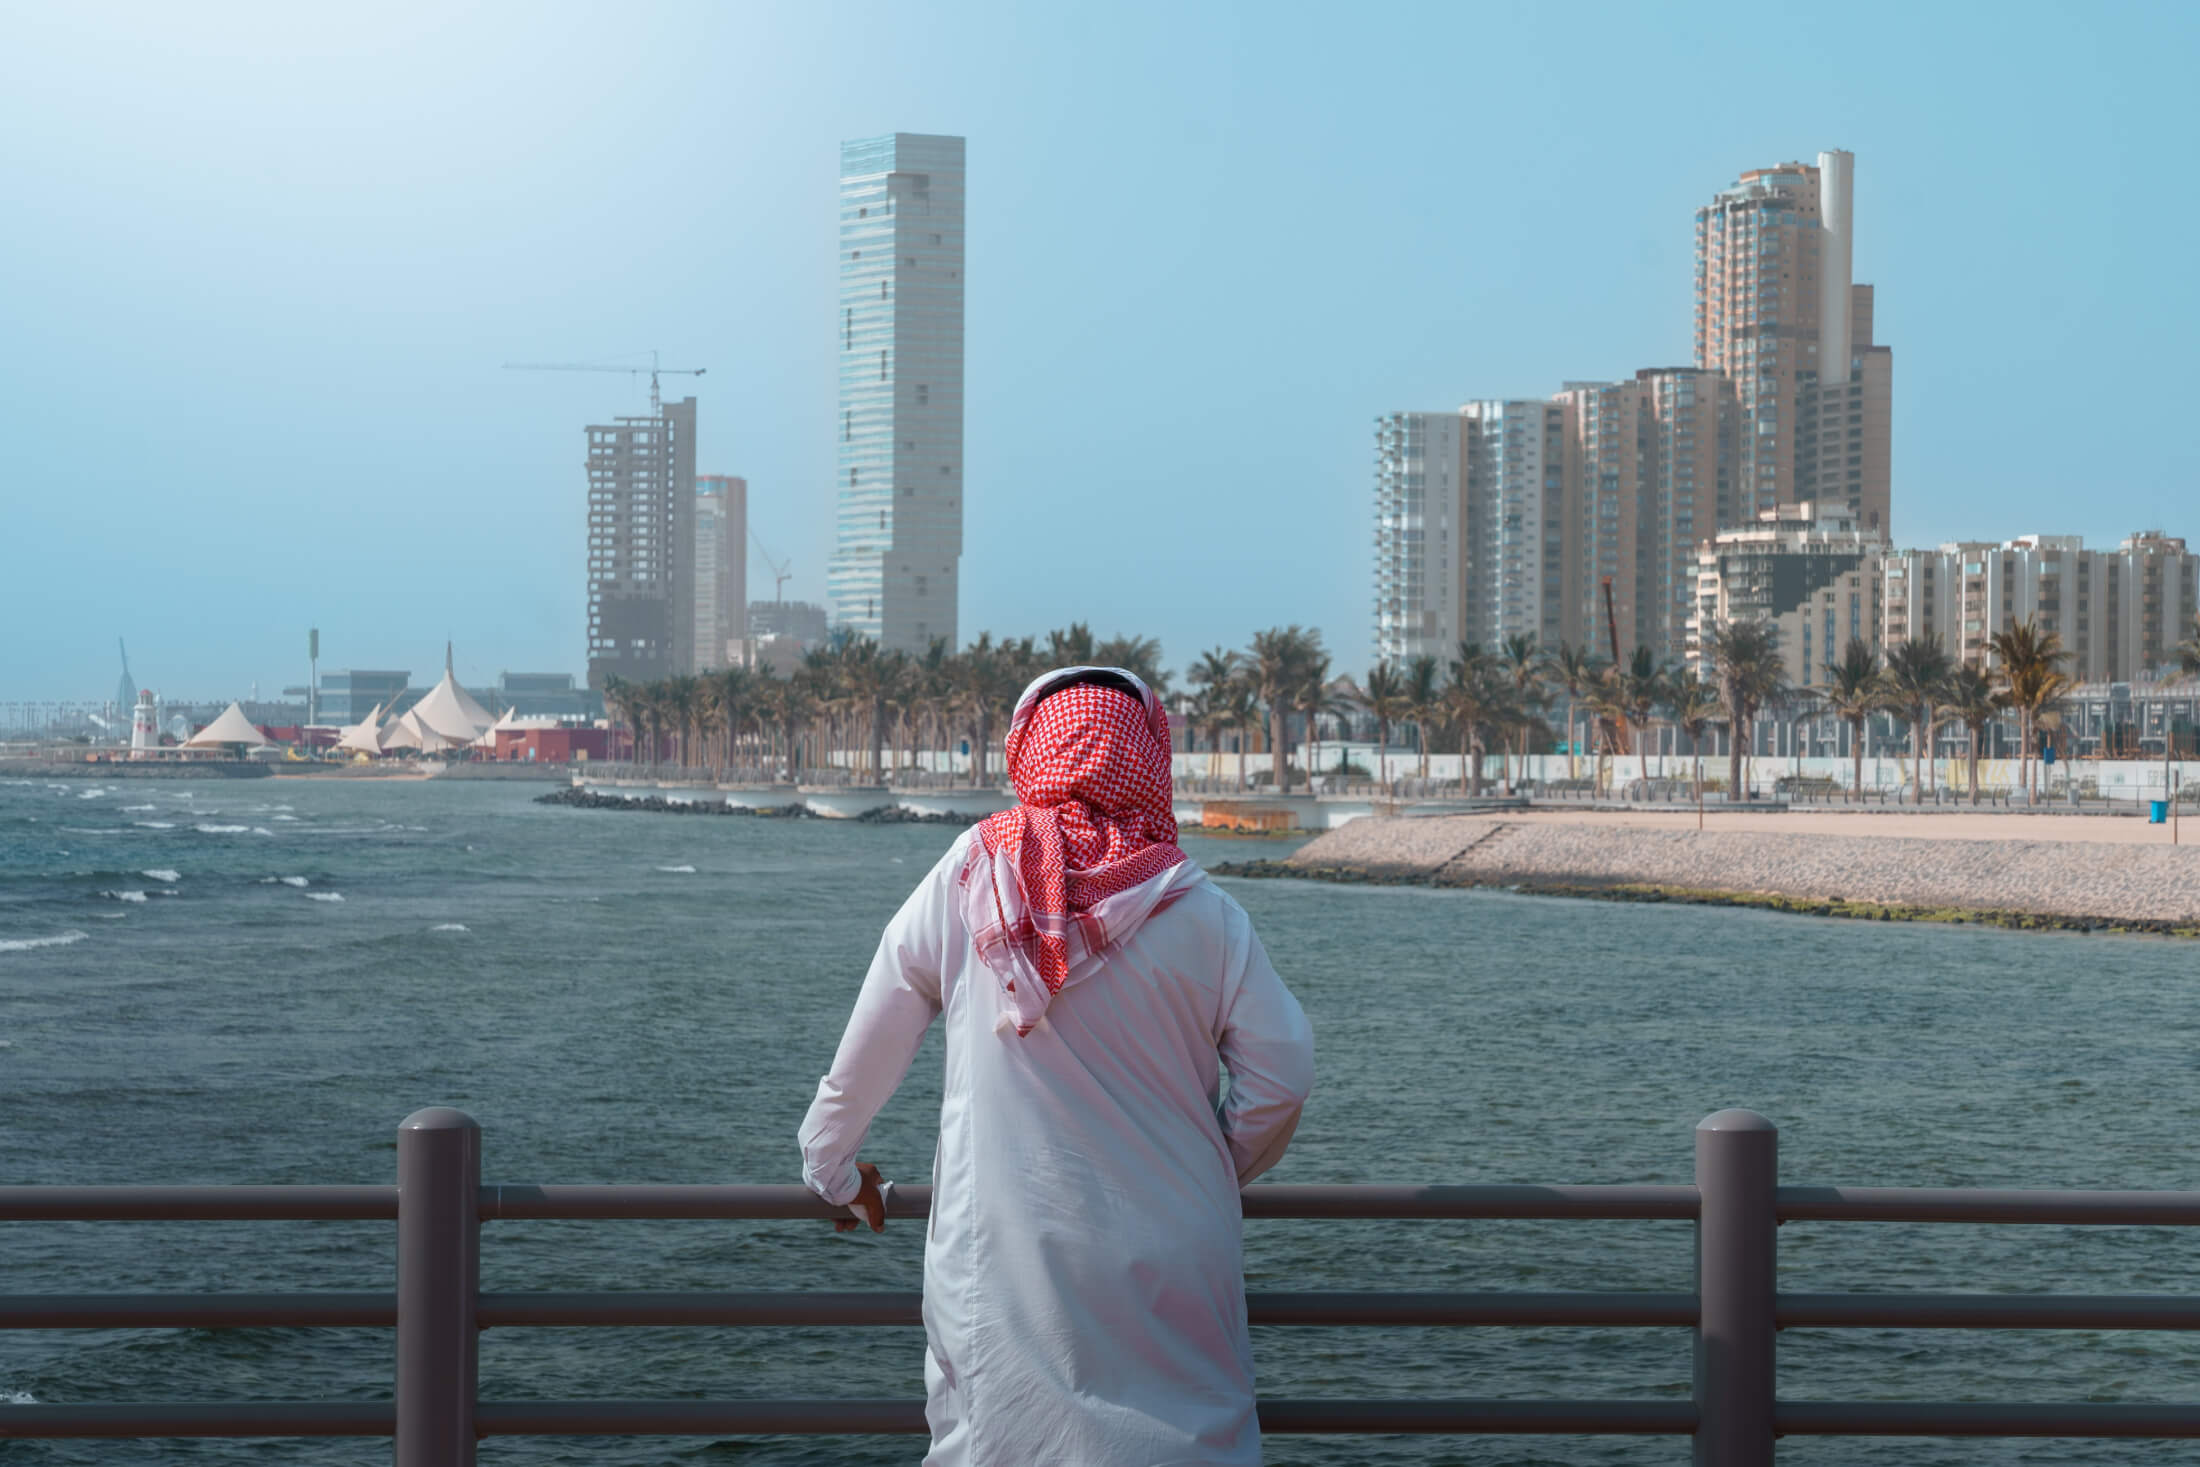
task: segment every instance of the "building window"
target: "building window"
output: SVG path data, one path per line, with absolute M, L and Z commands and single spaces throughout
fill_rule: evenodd
M 918 406 L 929 405 L 929 389 L 928 384 L 919 383 L 916 388 L 916 401 Z
M 844 349 L 852 349 L 852 308 L 847 308 L 844 313 Z
M 888 361 L 888 353 L 886 349 L 881 349 L 879 356 L 879 380 L 883 381 L 887 379 L 888 371 L 887 365 Z

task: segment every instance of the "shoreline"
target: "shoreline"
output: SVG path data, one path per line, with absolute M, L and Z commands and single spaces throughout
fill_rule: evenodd
M 1316 839 L 1284 860 L 1224 863 L 1216 874 L 1354 884 L 1496 889 L 1608 901 L 1730 906 L 1851 920 L 1916 921 L 2029 930 L 2200 938 L 2200 848 L 2112 839 L 1941 836 L 1835 833 L 1821 828 L 1752 832 L 1682 829 L 1600 821 L 1430 817 L 1357 821 Z

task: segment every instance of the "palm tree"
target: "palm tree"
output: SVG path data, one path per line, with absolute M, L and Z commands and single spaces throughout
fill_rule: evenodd
M 1050 631 L 1047 635 L 1047 658 L 1052 667 L 1091 665 L 1095 663 L 1095 640 L 1088 625 L 1074 621 L 1068 628 Z
M 602 690 L 608 716 L 614 726 L 625 725 L 629 734 L 629 757 L 638 761 L 638 726 L 636 720 L 635 687 L 628 680 L 615 674 L 605 676 Z
M 1928 633 L 1901 643 L 1888 654 L 1885 680 L 1889 695 L 1911 718 L 1913 773 L 1916 803 L 1921 805 L 1924 788 L 1930 781 L 1935 713 L 1954 664 L 1937 633 Z
M 1719 720 L 1723 704 L 1719 687 L 1704 681 L 1692 671 L 1684 669 L 1677 672 L 1668 680 L 1665 691 L 1667 713 L 1673 724 L 1691 740 L 1694 757 L 1694 793 L 1700 803 L 1702 793 L 1702 744 L 1709 731 Z
M 1859 637 L 1850 637 L 1839 661 L 1823 664 L 1828 681 L 1820 693 L 1825 711 L 1847 723 L 1851 729 L 1855 797 L 1861 798 L 1861 775 L 1869 718 L 1886 706 L 1888 693 L 1878 651 Z
M 665 714 L 677 735 L 677 755 L 679 766 L 684 773 L 689 764 L 691 740 L 700 706 L 701 690 L 697 679 L 689 675 L 679 675 L 665 681 L 663 695 Z
M 1430 776 L 1429 729 L 1443 714 L 1443 692 L 1439 660 L 1429 653 L 1413 657 L 1405 669 L 1406 698 L 1411 708 L 1410 721 L 1414 724 L 1419 762 L 1419 778 L 1425 784 Z
M 2031 797 L 2036 797 L 2036 773 L 2032 764 L 2039 719 L 2053 710 L 2074 683 L 2059 667 L 2071 658 L 2055 632 L 2041 630 L 2033 618 L 2018 622 L 2012 618 L 2004 631 L 1992 635 L 1989 645 L 1996 664 L 1992 670 L 2008 705 L 2018 711 L 2020 727 L 2020 782 Z
M 1615 701 L 1629 735 L 1629 751 L 1638 754 L 1638 770 L 1642 777 L 1649 778 L 1646 758 L 1643 754 L 1642 738 L 1651 728 L 1656 707 L 1665 699 L 1667 692 L 1665 676 L 1649 646 L 1637 644 L 1625 669 L 1613 669 Z
M 2177 648 L 2180 672 L 2188 676 L 2200 676 L 2200 612 L 2196 612 L 2191 621 L 2187 635 Z
M 1310 633 L 1295 624 L 1256 633 L 1246 661 L 1250 680 L 1261 703 L 1266 707 L 1270 724 L 1273 783 L 1277 794 L 1289 794 L 1289 772 L 1286 745 L 1289 713 L 1305 680 L 1308 666 L 1320 652 L 1318 632 Z
M 1776 629 L 1769 623 L 1757 621 L 1726 621 L 1715 626 L 1703 637 L 1703 645 L 1717 671 L 1717 678 L 1728 717 L 1730 752 L 1729 801 L 1741 796 L 1742 770 L 1745 746 L 1751 741 L 1756 714 L 1764 705 L 1780 700 L 1787 690 L 1784 661 L 1779 650 Z
M 1500 665 L 1511 684 L 1516 712 L 1520 715 L 1517 722 L 1517 748 L 1521 772 L 1525 772 L 1528 740 L 1533 708 L 1541 703 L 1541 680 L 1545 662 L 1534 635 L 1529 633 L 1513 633 L 1504 638 L 1498 653 Z M 1512 768 L 1509 761 L 1505 769 L 1506 791 L 1509 796 L 1515 787 Z
M 1978 769 L 1982 736 L 1985 730 L 2007 707 L 2003 695 L 1997 691 L 1991 678 L 1977 666 L 1966 663 L 1953 668 L 1944 684 L 1938 705 L 1938 713 L 1962 724 L 1968 732 L 1967 753 L 1967 779 L 1971 802 L 1975 807 L 1979 802 Z
M 1587 694 L 1595 682 L 1600 664 L 1589 649 L 1562 641 L 1548 660 L 1548 671 L 1565 694 L 1567 706 L 1567 738 L 1569 765 L 1569 779 L 1576 777 L 1575 758 L 1578 746 L 1574 708 Z
M 1332 685 L 1328 678 L 1330 656 L 1316 645 L 1304 667 L 1303 676 L 1295 702 L 1296 709 L 1306 720 L 1309 749 L 1309 790 L 1320 767 L 1320 720 L 1326 717 L 1346 717 L 1355 706 L 1352 698 Z
M 1135 674 L 1160 697 L 1166 699 L 1169 693 L 1170 676 L 1162 664 L 1162 645 L 1156 638 L 1118 635 L 1100 642 L 1091 650 L 1095 665 L 1118 667 Z
M 1361 703 L 1378 724 L 1378 780 L 1388 788 L 1387 750 L 1392 723 L 1410 721 L 1415 707 L 1407 678 L 1391 662 L 1380 662 L 1370 669 L 1364 682 Z
M 1486 734 L 1491 727 L 1501 724 L 1508 711 L 1507 684 L 1495 658 L 1477 643 L 1462 642 L 1450 668 L 1451 676 L 1443 695 L 1444 708 L 1459 736 L 1462 761 L 1462 790 L 1477 797 L 1481 793 L 1482 761 L 1487 749 Z

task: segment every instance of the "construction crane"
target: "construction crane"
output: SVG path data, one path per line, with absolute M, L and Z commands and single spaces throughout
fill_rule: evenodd
M 791 574 L 790 563 L 776 558 L 751 528 L 750 537 L 757 551 L 771 569 L 775 577 L 775 603 L 784 604 L 783 592 L 784 584 Z
M 707 368 L 681 369 L 660 367 L 658 351 L 652 350 L 650 366 L 615 364 L 563 363 L 504 363 L 503 368 L 509 370 L 555 371 L 621 373 L 632 375 L 646 373 L 650 379 L 650 407 L 653 418 L 661 413 L 659 375 L 705 375 Z

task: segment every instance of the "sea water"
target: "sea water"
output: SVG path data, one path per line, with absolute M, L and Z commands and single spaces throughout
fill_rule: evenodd
M 388 1183 L 398 1121 L 423 1104 L 458 1104 L 482 1122 L 485 1177 L 526 1182 L 793 1182 L 794 1134 L 884 920 L 956 833 L 946 828 L 572 810 L 534 805 L 535 785 L 281 780 L 143 784 L 86 802 L 81 780 L 0 785 L 0 1181 L 24 1183 Z M 1788 1182 L 2162 1188 L 2195 1186 L 2198 947 L 2162 941 L 1843 922 L 1704 908 L 1623 906 L 1485 893 L 1229 881 L 1316 1026 L 1318 1083 L 1278 1182 L 1689 1182 L 1694 1121 L 1734 1104 L 1777 1120 Z M 1272 1222 L 1247 1225 L 1248 1282 L 1256 1289 L 1690 1289 L 1686 1223 Z M 919 1330 L 491 1330 L 480 1347 L 484 1397 L 919 1396 Z M 1256 1329 L 1262 1392 L 1287 1396 L 1687 1397 L 1691 1346 L 1683 1329 Z M 483 1236 L 485 1289 L 908 1289 L 919 1285 L 922 1227 L 838 1236 L 819 1223 L 495 1223 Z M 2192 1399 L 2200 1347 L 2171 1332 L 1787 1331 L 1780 1340 L 1780 1390 L 1795 1399 Z M 0 1412 L 19 1402 L 388 1398 L 393 1335 L 375 1330 L 113 1330 L 0 1334 Z M 1781 1229 L 1781 1285 L 1789 1290 L 2199 1292 L 2192 1242 L 2173 1230 L 1806 1224 Z M 0 1224 L 0 1292 L 391 1289 L 389 1224 Z M 909 1463 L 922 1451 L 909 1439 L 490 1439 L 484 1463 Z M 1274 1463 L 1685 1463 L 1685 1439 L 1271 1438 Z M 1788 1464 L 2154 1463 L 2178 1449 L 2155 1443 L 1794 1440 L 1779 1449 Z M 0 1443 L 5 1463 L 386 1463 L 386 1441 Z M 865 1149 L 891 1177 L 924 1180 L 939 1089 L 935 1036 Z M 1186 839 L 1206 863 L 1288 848 Z

